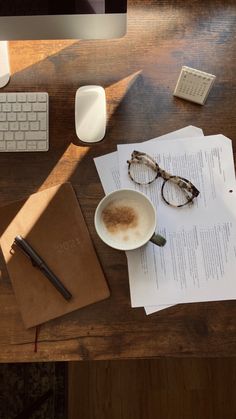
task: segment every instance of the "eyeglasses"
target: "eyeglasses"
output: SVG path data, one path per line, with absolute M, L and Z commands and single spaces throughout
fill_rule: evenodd
M 131 155 L 131 159 L 127 161 L 128 165 L 128 175 L 132 181 L 139 185 L 148 185 L 155 181 L 159 176 L 164 180 L 161 189 L 161 195 L 165 203 L 174 207 L 182 207 L 189 204 L 192 204 L 194 199 L 201 193 L 198 190 L 190 181 L 182 177 L 172 175 L 160 168 L 160 167 L 154 159 L 144 152 L 134 151 Z

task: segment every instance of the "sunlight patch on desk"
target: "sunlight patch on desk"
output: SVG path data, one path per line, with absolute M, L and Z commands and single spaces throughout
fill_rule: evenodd
M 42 190 L 58 184 L 63 183 L 69 181 L 69 180 L 81 161 L 89 151 L 91 147 L 84 146 L 86 147 L 81 147 L 74 144 L 70 144 L 64 153 L 53 168 L 51 172 L 50 172 L 45 180 L 41 185 L 38 190 Z
M 12 75 L 40 62 L 70 47 L 78 41 L 74 40 L 43 40 L 39 41 L 33 41 L 34 48 L 32 48 L 32 41 L 13 41 L 9 42 L 9 51 L 11 70 Z M 24 58 L 27 57 L 27 60 Z
M 47 216 L 47 214 L 50 214 L 50 209 L 59 192 L 57 191 L 62 190 L 62 184 L 67 182 L 68 178 L 63 181 L 62 180 L 49 184 L 47 188 L 42 188 L 44 192 L 42 190 L 39 192 L 43 192 L 44 199 L 39 198 L 41 195 L 37 193 L 32 194 L 24 200 L 12 203 L 15 207 L 14 211 L 12 210 L 11 214 L 8 218 L 5 226 L 1 228 L 0 237 L 7 237 L 8 242 L 13 245 L 16 235 L 21 235 L 25 239 L 31 237 L 32 231 L 37 230 L 38 226 L 41 222 L 42 218 Z M 4 254 L 6 265 L 10 262 L 15 252 L 15 244 L 11 250 Z
M 46 212 L 50 202 L 45 201 L 40 203 L 40 208 L 37 201 L 35 203 L 35 197 L 34 199 L 35 194 L 32 194 L 24 203 L 20 209 L 10 221 L 6 228 L 5 227 L 4 233 L 7 237 L 11 237 L 11 241 L 13 245 L 15 235 L 11 233 L 14 229 L 14 225 L 17 225 L 18 233 L 16 233 L 22 235 L 22 231 L 24 232 L 23 237 L 26 238 L 42 216 Z M 14 254 L 14 250 L 13 249 L 8 252 L 6 252 L 5 257 L 5 261 L 7 265 L 9 263 Z M 31 214 L 34 214 L 35 221 L 31 226 L 28 222 L 28 208 L 31 208 Z M 51 197 L 51 201 L 52 201 L 57 192 L 57 189 Z M 22 225 L 22 220 L 26 221 Z M 3 235 L 3 232 L 0 233 Z
M 108 121 L 109 121 L 130 89 L 136 80 L 138 76 L 142 73 L 142 69 L 128 76 L 109 86 L 105 88 L 106 94 L 107 103 Z

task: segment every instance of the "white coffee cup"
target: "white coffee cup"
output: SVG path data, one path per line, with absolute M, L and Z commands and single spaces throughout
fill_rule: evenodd
M 144 245 L 149 241 L 151 241 L 159 246 L 163 246 L 166 242 L 165 238 L 155 233 L 157 222 L 157 217 L 155 208 L 152 203 L 146 195 L 140 192 L 130 189 L 120 189 L 105 196 L 99 203 L 95 212 L 94 222 L 97 233 L 104 242 L 111 247 L 120 250 L 133 250 L 139 248 Z

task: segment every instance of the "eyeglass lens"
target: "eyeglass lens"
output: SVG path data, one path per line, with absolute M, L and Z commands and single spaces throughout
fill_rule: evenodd
M 147 165 L 142 163 L 131 163 L 129 167 L 129 173 L 132 180 L 138 184 L 145 185 L 147 185 L 151 183 L 155 180 L 157 176 L 157 172 Z
M 166 203 L 167 203 L 172 206 L 179 207 L 183 206 L 189 203 L 192 199 L 192 194 L 186 191 L 187 190 L 180 187 L 179 187 L 177 183 L 174 183 L 172 179 L 169 180 L 164 182 L 161 190 L 162 196 Z

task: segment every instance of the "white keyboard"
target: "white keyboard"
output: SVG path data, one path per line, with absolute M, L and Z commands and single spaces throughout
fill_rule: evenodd
M 49 124 L 48 120 L 49 116 L 49 104 L 48 93 L 42 92 L 23 92 L 11 93 L 0 93 L 0 152 L 21 152 L 44 151 L 48 151 L 49 147 Z

